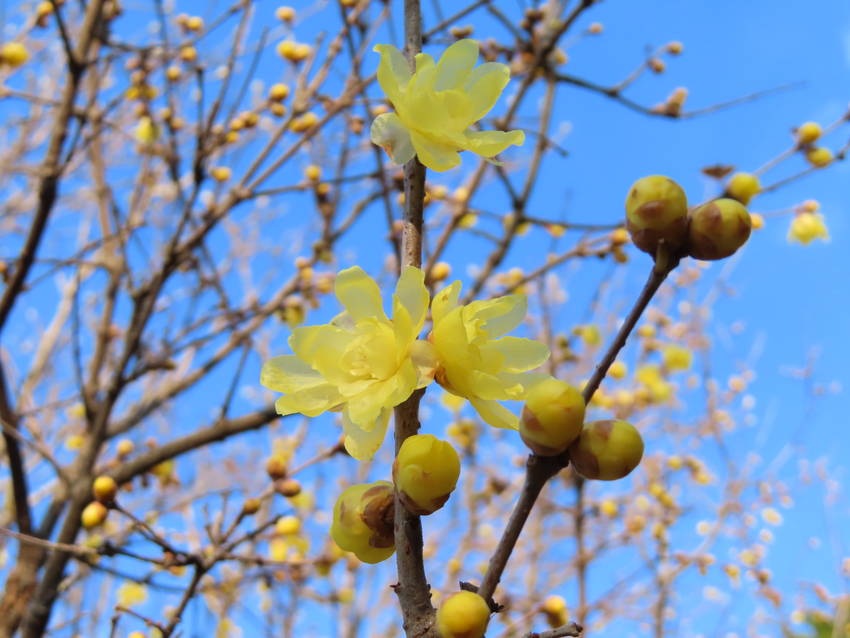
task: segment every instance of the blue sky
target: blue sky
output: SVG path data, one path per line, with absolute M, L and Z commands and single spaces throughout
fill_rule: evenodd
M 850 99 L 850 3 L 840 0 L 777 3 L 766 0 L 697 2 L 608 0 L 585 14 L 575 34 L 595 20 L 604 23 L 604 34 L 580 39 L 567 49 L 570 59 L 563 71 L 606 85 L 623 79 L 642 59 L 645 51 L 675 39 L 684 42 L 683 55 L 668 59 L 665 74 L 643 76 L 625 95 L 647 106 L 660 102 L 678 85 L 689 88 L 688 107 L 701 108 L 757 91 L 792 84 L 792 89 L 719 112 L 684 121 L 650 118 L 578 87 L 559 88 L 555 119 L 567 157 L 548 156 L 529 209 L 537 216 L 591 223 L 614 223 L 622 219 L 622 201 L 633 180 L 657 172 L 675 178 L 697 202 L 719 192 L 716 183 L 700 174 L 701 167 L 721 163 L 752 171 L 791 145 L 791 129 L 808 119 L 827 124 L 843 115 Z M 767 213 L 767 223 L 732 261 L 712 265 L 693 293 L 695 302 L 705 298 L 721 279 L 728 284 L 711 309 L 712 366 L 721 380 L 744 365 L 755 367 L 757 375 L 749 390 L 756 400 L 751 424 L 731 438 L 742 460 L 751 451 L 764 458 L 763 466 L 746 468 L 771 480 L 780 478 L 799 486 L 799 459 L 824 462 L 826 476 L 838 484 L 840 497 L 826 505 L 822 482 L 800 487 L 772 546 L 770 563 L 778 588 L 791 599 L 803 581 L 821 581 L 834 591 L 847 590 L 848 582 L 839 575 L 838 562 L 850 553 L 848 541 L 830 539 L 829 531 L 850 529 L 847 495 L 839 490 L 847 485 L 850 430 L 846 427 L 850 320 L 849 163 L 843 162 L 756 199 L 752 211 Z M 301 212 L 310 198 L 293 196 L 274 202 L 255 272 L 260 295 L 268 295 L 290 272 L 274 272 L 278 262 L 269 245 L 299 239 Z M 559 330 L 587 321 L 587 305 L 600 282 L 612 276 L 609 265 L 587 263 L 559 271 L 570 300 L 557 311 Z M 687 619 L 672 622 L 673 635 L 713 635 L 710 619 L 724 613 L 723 631 L 742 631 L 756 603 L 748 596 L 737 596 L 720 606 L 701 601 L 693 624 Z M 821 203 L 832 241 L 804 247 L 785 241 L 790 216 L 771 216 L 813 197 Z M 357 262 L 377 273 L 385 255 L 364 247 L 385 231 L 377 206 L 358 223 L 341 252 L 340 268 Z M 622 305 L 641 288 L 649 259 L 632 250 L 630 263 L 615 274 L 613 300 Z M 324 4 L 293 3 L 304 18 L 297 26 L 298 39 L 310 42 L 318 32 L 336 26 L 336 10 L 320 11 Z M 31 297 L 31 309 L 20 307 L 7 339 L 27 334 L 28 317 L 48 316 L 57 293 L 47 284 Z M 460 278 L 484 256 L 484 242 L 472 237 L 452 243 L 446 255 Z M 537 229 L 512 250 L 507 266 L 534 267 L 552 241 Z M 241 409 L 258 401 L 259 358 L 251 356 L 240 380 Z M 175 409 L 187 431 L 210 415 L 200 393 Z M 503 28 L 479 11 L 459 22 L 476 26 L 474 37 L 504 36 Z M 61 255 L 63 239 L 76 229 L 72 215 L 62 216 L 45 250 Z M 269 433 L 257 433 L 232 444 L 246 458 L 269 443 Z M 255 30 L 271 24 L 274 42 L 282 34 L 273 17 L 275 5 L 260 2 Z M 224 3 L 179 2 L 178 9 L 212 19 Z M 312 148 L 273 185 L 300 180 L 300 170 L 324 149 Z M 281 76 L 281 64 L 273 54 L 261 60 L 259 76 L 268 84 Z M 768 174 L 767 184 L 797 172 L 805 163 L 796 156 Z M 476 163 L 465 157 L 462 170 L 431 179 L 454 188 Z M 505 200 L 485 191 L 473 203 L 498 213 L 505 212 Z M 125 38 L 145 41 L 147 25 L 125 22 L 116 27 Z M 834 150 L 850 138 L 850 126 L 843 126 L 823 142 Z M 595 572 L 591 590 L 603 591 L 617 573 Z M 676 417 L 685 420 L 699 412 L 699 393 L 692 393 L 694 404 L 685 405 Z M 7 32 L 19 25 L 16 3 L 6 4 Z M 521 166 L 531 153 L 527 148 L 508 152 L 504 158 Z M 698 518 L 684 519 L 677 533 L 688 539 Z M 200 632 L 210 618 L 197 608 L 192 632 Z M 703 581 L 693 580 L 693 590 L 683 590 L 683 597 L 702 596 Z M 646 635 L 638 622 L 627 621 L 621 629 L 636 635 Z M 225 159 L 237 168 L 251 162 L 248 153 Z M 811 382 L 802 382 L 792 371 L 811 365 Z M 518 17 L 518 2 L 498 2 L 510 16 Z M 444 420 L 436 416 L 425 428 L 439 434 Z M 211 378 L 213 386 L 229 378 L 230 366 Z M 235 295 L 248 293 L 235 278 L 228 282 Z M 368 55 L 363 69 L 373 71 L 378 56 Z M 532 107 L 520 113 L 520 124 L 536 114 Z M 319 422 L 316 431 L 333 433 L 329 422 Z M 434 23 L 430 2 L 426 4 L 426 26 Z M 310 320 L 320 321 L 336 309 L 330 307 Z M 622 314 L 626 308 L 618 305 L 602 313 Z M 576 591 L 566 586 L 563 592 L 571 603 Z M 304 249 L 286 246 L 287 257 Z M 708 583 L 722 584 L 724 578 L 715 574 Z M 277 342 L 283 350 L 286 336 L 277 335 Z M 208 41 L 201 48 L 209 52 L 216 44 Z M 504 111 L 505 97 L 493 113 Z

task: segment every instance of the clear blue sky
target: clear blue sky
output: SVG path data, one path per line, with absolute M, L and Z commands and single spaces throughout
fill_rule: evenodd
M 688 107 L 698 108 L 789 83 L 796 88 L 737 107 L 685 121 L 650 118 L 582 89 L 564 86 L 559 91 L 555 121 L 564 123 L 566 158 L 550 155 L 541 172 L 541 185 L 530 205 L 536 216 L 590 223 L 618 222 L 629 185 L 641 175 L 661 173 L 676 179 L 695 201 L 716 193 L 715 183 L 700 174 L 700 167 L 723 162 L 751 171 L 789 146 L 793 127 L 809 119 L 826 124 L 843 115 L 850 99 L 850 4 L 843 0 L 776 2 L 768 0 L 692 2 L 608 0 L 587 13 L 579 28 L 598 20 L 606 27 L 603 35 L 583 39 L 567 50 L 570 60 L 563 71 L 603 84 L 618 82 L 634 68 L 646 50 L 676 39 L 684 42 L 684 54 L 668 60 L 667 72 L 643 77 L 626 94 L 647 106 L 661 101 L 677 86 L 689 87 Z M 757 453 L 771 469 L 747 468 L 772 480 L 778 477 L 799 486 L 798 460 L 823 461 L 829 478 L 838 483 L 838 499 L 825 506 L 823 485 L 817 483 L 794 493 L 794 507 L 784 511 L 785 524 L 776 530 L 768 563 L 776 578 L 774 586 L 787 596 L 786 613 L 802 582 L 822 581 L 833 591 L 847 591 L 848 581 L 839 575 L 841 557 L 850 556 L 847 453 L 850 442 L 847 362 L 850 358 L 850 222 L 850 163 L 844 162 L 754 200 L 753 211 L 771 214 L 811 198 L 820 200 L 832 241 L 803 247 L 785 242 L 790 217 L 770 217 L 728 269 L 726 263 L 711 266 L 695 297 L 701 300 L 723 276 L 735 294 L 720 296 L 712 309 L 712 365 L 721 380 L 745 363 L 756 368 L 754 422 L 730 438 L 741 459 L 749 452 Z M 726 583 L 717 569 L 705 582 L 694 578 L 675 606 L 694 613 L 671 622 L 671 636 L 723 636 L 727 630 L 742 633 L 757 604 L 747 584 L 725 604 L 703 601 L 702 586 Z M 587 263 L 578 274 L 565 270 L 570 301 L 557 314 L 561 331 L 585 320 L 586 303 L 610 268 Z M 376 272 L 384 257 L 363 249 L 365 243 L 386 230 L 377 207 L 360 222 L 339 254 Z M 305 17 L 297 31 L 300 40 L 311 42 L 318 32 L 337 23 L 336 11 L 312 11 L 317 5 L 292 2 Z M 511 253 L 509 265 L 533 266 L 549 238 L 536 230 Z M 454 243 L 446 254 L 458 275 L 482 257 L 482 242 Z M 616 281 L 628 294 L 637 292 L 645 276 L 648 258 L 632 252 L 632 260 Z M 281 217 L 268 228 L 284 237 L 305 198 L 282 200 Z M 251 357 L 241 381 L 245 409 L 256 396 L 260 361 Z M 502 28 L 479 11 L 459 22 L 477 25 L 474 37 L 503 36 Z M 177 410 L 187 425 L 206 421 L 210 407 L 198 397 Z M 217 16 L 224 3 L 180 2 L 179 10 Z M 767 184 L 798 171 L 805 164 L 795 157 L 768 174 Z M 261 62 L 259 76 L 269 83 L 277 78 L 281 62 L 269 54 Z M 200 635 L 210 618 L 195 608 L 186 627 L 190 635 Z M 124 37 L 144 42 L 147 27 L 123 22 L 118 27 Z M 259 2 L 256 29 L 273 24 L 274 4 Z M 47 287 L 33 303 L 36 312 L 49 313 L 56 291 Z M 9 340 L 27 333 L 26 308 L 17 309 L 17 326 L 7 332 Z M 268 445 L 269 435 L 263 433 L 242 437 L 238 449 Z M 465 156 L 464 169 L 435 180 L 453 187 L 475 162 Z M 838 150 L 850 136 L 850 125 L 825 140 L 825 145 Z M 594 573 L 591 589 L 603 592 L 617 573 Z M 306 154 L 295 169 L 279 178 L 281 184 L 294 182 L 310 158 Z M 623 635 L 647 635 L 639 622 L 623 621 Z M 7 31 L 17 24 L 16 3 L 6 3 Z M 685 517 L 677 533 L 689 539 L 697 519 Z M 504 202 L 483 194 L 474 202 L 481 206 L 505 207 Z M 812 378 L 807 385 L 790 372 L 810 365 Z M 516 19 L 520 3 L 505 1 L 497 4 Z M 676 417 L 685 420 L 700 408 L 686 405 Z M 443 421 L 437 416 L 425 428 L 439 434 Z M 528 150 L 508 152 L 507 159 L 522 161 Z M 369 54 L 363 67 L 373 71 L 378 55 Z M 314 635 L 330 635 L 327 626 L 316 626 Z M 46 250 L 61 251 L 57 235 Z M 844 531 L 844 537 L 830 538 L 826 530 Z M 744 325 L 740 333 L 729 330 L 736 321 Z M 435 24 L 429 8 L 425 27 Z M 574 590 L 563 591 L 572 605 Z M 813 398 L 812 387 L 826 390 Z M 504 110 L 504 98 L 493 114 Z

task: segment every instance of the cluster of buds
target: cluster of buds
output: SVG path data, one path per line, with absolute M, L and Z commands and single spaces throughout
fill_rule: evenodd
M 729 197 L 717 199 L 698 206 L 689 211 L 686 195 L 679 185 L 667 177 L 655 175 L 642 178 L 633 184 L 626 199 L 627 227 L 636 246 L 655 257 L 662 245 L 672 257 L 687 255 L 704 260 L 718 260 L 734 254 L 749 238 L 752 226 L 750 215 L 743 202 L 747 202 L 761 189 L 756 177 L 740 173 L 732 179 L 728 190 Z
M 622 420 L 606 420 L 584 423 L 585 403 L 582 395 L 576 388 L 561 380 L 551 378 L 534 386 L 527 395 L 520 421 L 520 435 L 528 447 L 538 456 L 555 456 L 566 452 L 576 472 L 587 479 L 616 480 L 626 476 L 637 467 L 642 457 L 644 446 L 641 436 L 633 426 Z

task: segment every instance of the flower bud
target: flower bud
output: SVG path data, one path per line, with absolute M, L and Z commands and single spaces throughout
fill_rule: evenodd
M 674 181 L 664 176 L 654 175 L 640 179 L 632 185 L 626 200 L 626 209 L 627 227 L 636 246 L 642 250 L 654 256 L 661 240 L 672 249 L 680 248 L 687 238 L 687 198 L 681 187 Z
M 490 609 L 485 600 L 476 593 L 464 590 L 454 594 L 445 600 L 436 613 L 437 630 L 442 638 L 483 638 L 489 621 Z
M 24 44 L 17 42 L 8 42 L 0 47 L 0 64 L 7 65 L 12 68 L 18 68 L 27 62 L 30 56 L 28 51 Z
M 103 475 L 105 476 L 99 476 L 94 480 L 92 489 L 95 499 L 100 502 L 106 504 L 111 503 L 114 499 L 117 493 L 118 489 L 117 483 L 112 477 Z
M 795 130 L 796 139 L 799 145 L 805 145 L 810 144 L 818 140 L 822 134 L 822 128 L 818 123 L 810 121 L 803 124 Z
M 108 512 L 107 508 L 101 503 L 97 501 L 93 501 L 85 507 L 81 515 L 81 521 L 84 528 L 91 529 L 101 525 L 106 519 Z
M 806 153 L 806 160 L 815 167 L 821 168 L 830 164 L 834 158 L 832 151 L 824 147 L 812 147 Z
M 248 498 L 243 502 L 242 512 L 247 516 L 253 515 L 257 513 L 261 507 L 261 503 L 260 499 L 256 498 Z
M 394 508 L 394 494 L 392 485 L 384 480 L 369 484 L 357 484 L 346 489 L 337 500 L 334 509 L 332 526 L 330 532 L 333 539 L 341 549 L 352 552 L 363 562 L 374 564 L 389 558 L 395 552 L 393 528 Z
M 393 481 L 401 501 L 407 510 L 417 515 L 428 515 L 438 510 L 445 504 L 456 485 L 460 471 L 460 460 L 456 451 L 450 444 L 431 435 L 412 435 L 404 441 L 393 464 Z
M 284 479 L 286 478 L 275 481 L 274 487 L 276 491 L 284 497 L 291 498 L 298 496 L 302 490 L 300 482 L 295 479 Z
M 616 480 L 627 476 L 639 463 L 643 454 L 644 446 L 641 436 L 631 424 L 621 420 L 602 420 L 586 423 L 580 435 L 569 449 L 570 460 L 577 472 L 586 479 Z
M 521 414 L 519 431 L 524 442 L 534 453 L 543 456 L 552 456 L 563 452 L 580 434 L 585 413 L 585 404 L 581 393 L 568 383 L 554 378 L 550 378 L 532 387 L 528 394 Z
M 751 230 L 751 220 L 747 209 L 738 201 L 731 199 L 718 199 L 695 208 L 691 215 L 688 252 L 697 259 L 714 260 L 725 258 L 737 251 L 749 238 Z
M 761 185 L 757 176 L 749 173 L 742 172 L 738 172 L 731 177 L 727 185 L 725 194 L 729 197 L 738 201 L 743 205 L 747 205 L 755 195 L 761 192 Z

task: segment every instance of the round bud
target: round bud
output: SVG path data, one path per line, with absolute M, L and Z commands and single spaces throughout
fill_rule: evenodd
M 284 516 L 276 521 L 275 528 L 276 533 L 284 536 L 297 534 L 301 529 L 301 523 L 300 519 L 294 516 Z
M 276 481 L 274 485 L 276 491 L 283 496 L 288 498 L 292 498 L 299 495 L 301 492 L 301 484 L 295 479 L 281 479 Z
M 245 515 L 254 515 L 259 511 L 261 504 L 260 500 L 257 498 L 250 498 L 245 500 L 242 510 Z
M 626 200 L 626 211 L 627 227 L 636 246 L 642 250 L 654 256 L 661 241 L 673 249 L 678 248 L 685 243 L 687 236 L 687 198 L 681 187 L 674 181 L 664 176 L 654 175 L 640 179 L 632 185 Z
M 232 174 L 232 170 L 228 167 L 224 166 L 217 166 L 212 169 L 210 173 L 214 180 L 218 182 L 223 182 L 227 181 L 231 178 Z
M 282 101 L 287 98 L 291 90 L 287 84 L 280 83 L 272 85 L 269 91 L 269 99 L 273 101 L 278 102 Z
M 17 42 L 10 42 L 0 46 L 0 63 L 7 65 L 12 68 L 18 68 L 27 62 L 29 58 L 29 53 L 24 44 Z
M 438 510 L 445 504 L 456 485 L 460 471 L 460 460 L 456 451 L 450 444 L 431 435 L 412 435 L 404 441 L 393 464 L 393 481 L 401 501 L 407 510 L 417 515 L 428 515 Z
M 490 615 L 490 608 L 484 599 L 476 593 L 464 590 L 454 594 L 445 600 L 436 613 L 437 630 L 442 638 L 482 638 L 486 631 Z
M 363 562 L 374 564 L 389 558 L 395 552 L 393 528 L 394 508 L 394 495 L 393 486 L 384 480 L 369 484 L 357 484 L 346 489 L 336 501 L 330 533 L 332 538 L 341 549 L 352 552 Z
M 552 456 L 562 453 L 580 434 L 585 413 L 585 405 L 582 395 L 576 388 L 565 382 L 554 378 L 549 378 L 533 387 L 529 392 L 522 410 L 519 427 L 521 438 L 534 453 L 543 456 Z
M 579 437 L 569 449 L 570 460 L 577 472 L 586 479 L 616 480 L 627 476 L 639 463 L 643 455 L 644 445 L 639 432 L 630 424 L 621 420 L 600 420 L 585 424 Z
M 814 167 L 821 168 L 830 164 L 833 160 L 833 153 L 828 149 L 824 147 L 813 147 L 806 152 L 806 158 Z
M 270 478 L 273 480 L 281 479 L 285 477 L 287 473 L 286 460 L 278 454 L 275 454 L 268 458 L 266 465 L 266 471 Z
M 118 455 L 121 457 L 125 457 L 130 455 L 134 450 L 134 444 L 131 440 L 127 439 L 121 439 L 117 444 L 116 450 Z
M 738 201 L 743 205 L 747 205 L 755 195 L 761 192 L 761 185 L 758 177 L 752 174 L 743 172 L 738 172 L 731 177 L 726 188 L 726 195 L 729 197 Z
M 98 501 L 105 504 L 111 503 L 114 499 L 118 490 L 118 486 L 115 480 L 109 476 L 99 476 L 94 480 L 92 489 L 95 499 Z
M 808 121 L 797 128 L 795 132 L 797 141 L 799 145 L 805 145 L 810 144 L 818 140 L 822 134 L 822 128 L 817 122 Z
M 93 501 L 85 507 L 81 515 L 81 521 L 84 528 L 91 529 L 101 525 L 106 519 L 108 512 L 107 508 L 101 503 L 97 501 Z
M 738 201 L 731 199 L 718 199 L 700 206 L 693 210 L 690 223 L 688 253 L 697 259 L 714 260 L 725 258 L 736 252 L 749 238 L 751 231 L 751 220 L 747 209 Z

